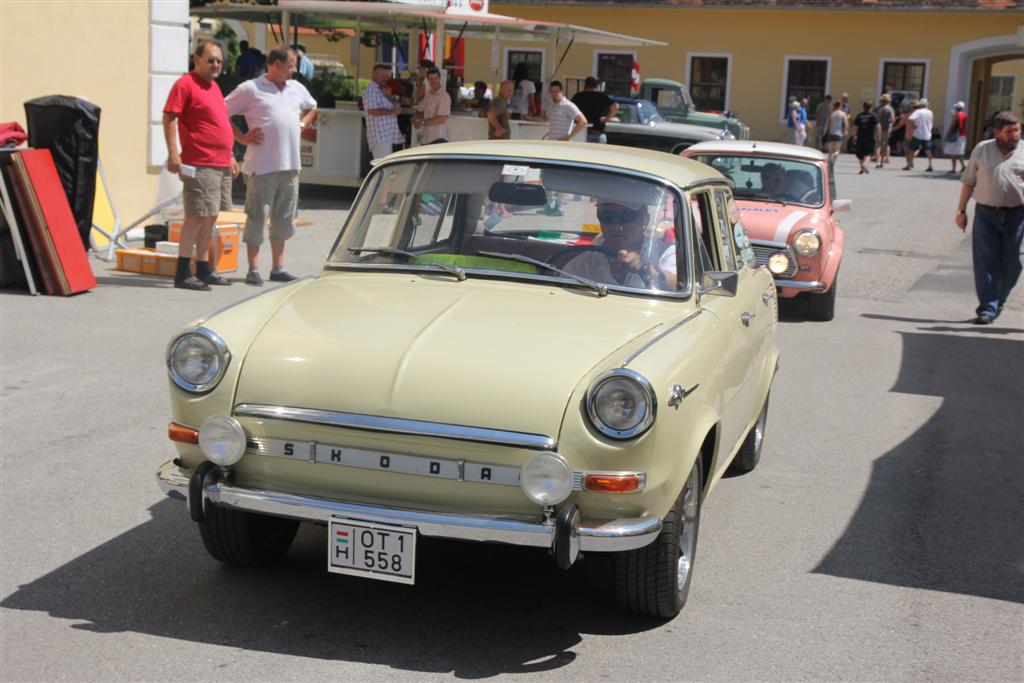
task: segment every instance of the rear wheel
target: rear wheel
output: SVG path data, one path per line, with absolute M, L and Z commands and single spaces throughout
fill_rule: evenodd
M 766 424 L 769 401 L 769 397 L 766 396 L 761 412 L 746 436 L 736 456 L 729 467 L 729 472 L 739 474 L 747 473 L 755 469 L 760 459 Z
M 277 561 L 285 554 L 292 544 L 299 525 L 298 521 L 210 505 L 204 520 L 197 523 L 206 550 L 213 558 L 230 565 L 250 567 L 262 567 Z
M 634 613 L 652 617 L 669 618 L 676 616 L 686 603 L 691 583 L 695 550 L 699 528 L 700 500 L 703 478 L 701 461 L 698 457 L 676 502 L 664 519 L 661 531 L 656 540 L 644 548 L 618 553 L 615 557 L 615 587 L 619 606 Z
M 821 294 L 810 294 L 808 301 L 808 318 L 817 321 L 830 321 L 834 318 L 838 277 L 833 280 L 832 285 L 828 292 Z

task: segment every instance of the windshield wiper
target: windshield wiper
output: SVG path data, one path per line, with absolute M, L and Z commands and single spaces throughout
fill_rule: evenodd
M 375 247 L 373 248 L 349 248 L 348 251 L 354 253 L 365 253 L 372 252 L 387 255 L 399 255 L 422 260 L 427 262 L 427 265 L 431 265 L 455 276 L 460 281 L 466 280 L 466 276 L 465 272 L 462 268 L 431 259 L 427 256 L 403 250 L 386 247 Z
M 599 283 L 577 275 L 569 273 L 548 263 L 525 255 L 485 251 L 477 251 L 475 255 L 506 259 L 534 265 L 543 268 L 574 280 L 592 289 L 601 297 L 607 296 L 608 292 L 607 287 Z

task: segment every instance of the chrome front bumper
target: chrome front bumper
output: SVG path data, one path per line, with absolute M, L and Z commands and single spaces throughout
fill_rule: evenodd
M 826 290 L 826 283 L 819 281 L 807 281 L 785 280 L 775 280 L 775 285 L 780 288 L 788 288 L 818 292 Z
M 415 527 L 422 536 L 481 542 L 493 542 L 523 546 L 552 548 L 555 537 L 555 525 L 539 520 L 535 522 L 482 515 L 459 515 L 437 512 L 390 508 L 253 489 L 222 482 L 211 482 L 203 489 L 206 501 L 225 507 L 312 522 L 326 522 L 334 515 L 356 520 Z M 628 550 L 644 547 L 654 541 L 661 529 L 661 520 L 654 516 L 646 516 L 600 523 L 583 520 L 579 529 L 580 549 L 584 551 L 609 552 Z M 156 475 L 159 486 L 168 495 L 187 498 L 189 478 L 171 460 L 159 467 Z

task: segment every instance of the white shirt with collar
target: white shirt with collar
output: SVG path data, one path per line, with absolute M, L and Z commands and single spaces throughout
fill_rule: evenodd
M 265 75 L 243 82 L 225 98 L 230 116 L 241 115 L 245 117 L 249 129 L 261 128 L 265 137 L 261 144 L 248 145 L 242 169 L 244 173 L 260 175 L 280 171 L 297 171 L 301 169 L 300 152 L 300 112 L 316 108 L 316 102 L 302 83 L 289 79 L 281 89 L 268 79 Z

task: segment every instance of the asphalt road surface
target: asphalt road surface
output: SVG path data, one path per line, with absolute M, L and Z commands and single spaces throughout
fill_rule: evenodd
M 439 542 L 423 544 L 414 588 L 327 574 L 323 529 L 306 525 L 284 563 L 267 572 L 228 570 L 207 556 L 182 502 L 162 497 L 153 479 L 156 467 L 174 454 L 165 434 L 170 408 L 162 353 L 172 333 L 203 313 L 254 292 L 240 281 L 205 294 L 176 290 L 164 279 L 121 273 L 94 259 L 99 289 L 70 299 L 0 292 L 2 336 L 0 423 L 0 679 L 10 681 L 209 680 L 413 680 L 502 676 L 595 681 L 879 680 L 1024 681 L 1024 303 L 1019 289 L 995 326 L 974 328 L 969 241 L 951 225 L 960 183 L 942 173 L 879 171 L 858 177 L 854 159 L 844 156 L 837 167 L 840 195 L 854 199 L 854 212 L 844 217 L 848 245 L 840 279 L 837 319 L 828 323 L 804 322 L 797 307 L 787 309 L 777 335 L 783 361 L 774 386 L 764 454 L 755 473 L 722 481 L 704 507 L 692 592 L 684 613 L 666 624 L 616 612 L 611 597 L 589 589 L 584 571 L 556 571 L 545 554 Z M 316 273 L 342 219 L 352 191 L 304 192 L 301 215 L 313 221 L 288 244 L 289 266 L 299 275 Z

